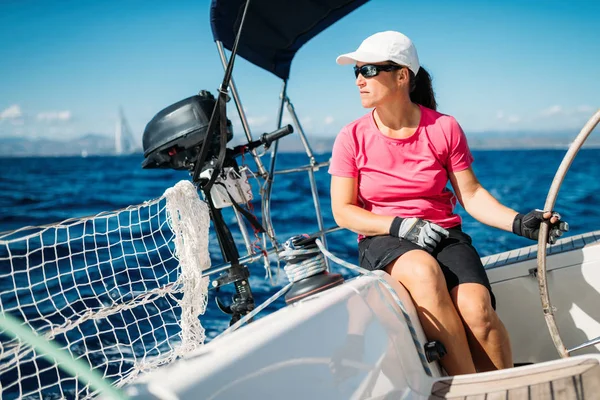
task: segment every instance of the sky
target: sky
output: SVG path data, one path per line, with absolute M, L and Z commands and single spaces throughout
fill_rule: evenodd
M 456 117 L 468 135 L 496 131 L 548 132 L 555 131 L 577 132 L 600 105 L 600 1 L 437 1 L 373 0 L 330 27 L 299 50 L 292 64 L 288 94 L 308 135 L 334 136 L 346 124 L 364 114 L 351 67 L 336 65 L 335 58 L 340 54 L 355 50 L 364 38 L 379 31 L 396 30 L 408 35 L 415 43 L 421 63 L 432 75 L 439 111 Z M 0 137 L 14 137 L 66 139 L 91 133 L 113 135 L 120 106 L 134 134 L 140 140 L 146 123 L 160 110 L 203 89 L 215 92 L 223 78 L 223 71 L 209 25 L 209 0 L 141 1 L 0 0 Z M 254 136 L 275 129 L 282 80 L 238 57 L 235 65 L 234 78 Z M 227 109 L 236 135 L 243 134 L 231 102 Z

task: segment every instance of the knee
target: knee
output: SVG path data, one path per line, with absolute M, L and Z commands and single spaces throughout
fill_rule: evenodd
M 481 336 L 486 337 L 494 327 L 497 317 L 491 305 L 491 301 L 486 288 L 485 290 L 485 294 L 477 294 L 469 296 L 462 296 L 457 299 L 456 307 L 466 326 L 477 336 Z
M 417 285 L 432 290 L 434 289 L 439 290 L 447 290 L 444 276 L 438 264 L 435 260 L 424 262 L 414 264 L 412 270 L 413 279 Z
M 443 274 L 436 260 L 428 254 L 423 251 L 410 252 L 396 260 L 389 273 L 406 287 L 411 293 L 420 292 L 427 292 L 433 294 L 439 291 L 447 291 L 445 279 Z

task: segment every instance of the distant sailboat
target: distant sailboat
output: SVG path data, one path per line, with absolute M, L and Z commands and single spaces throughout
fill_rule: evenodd
M 133 153 L 136 149 L 136 145 L 132 131 L 130 127 L 126 118 L 122 107 L 119 107 L 119 113 L 116 124 L 114 137 L 115 139 L 115 155 L 129 154 Z

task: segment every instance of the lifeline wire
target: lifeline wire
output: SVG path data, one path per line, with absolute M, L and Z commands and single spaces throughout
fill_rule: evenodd
M 387 281 L 376 274 L 368 270 L 347 262 L 337 257 L 328 251 L 323 245 L 321 241 L 317 238 L 316 243 L 323 254 L 338 264 L 358 272 L 364 275 L 372 277 L 376 279 L 388 290 L 400 309 L 409 329 L 413 341 L 417 349 L 418 354 L 422 364 L 428 376 L 432 376 L 432 373 L 430 369 L 425 355 L 423 350 L 423 346 L 418 339 L 416 331 L 404 306 L 401 300 L 396 293 L 396 291 L 391 287 Z M 391 311 L 395 311 L 393 307 Z
M 284 245 L 285 250 L 281 253 L 287 263 L 284 269 L 290 281 L 291 282 L 258 307 L 231 326 L 218 336 L 216 340 L 235 330 L 244 323 L 253 317 L 290 289 L 293 283 L 305 278 L 315 275 L 327 269 L 326 265 L 324 255 L 333 261 L 338 264 L 367 276 L 373 277 L 387 289 L 398 306 L 407 325 L 412 339 L 423 367 L 428 376 L 432 376 L 422 345 L 418 339 L 416 331 L 402 302 L 394 290 L 384 279 L 370 271 L 345 261 L 335 256 L 327 250 L 318 238 L 315 242 L 318 248 L 312 248 L 306 249 L 301 246 L 297 246 L 295 242 L 306 237 L 301 235 L 290 238 Z M 394 308 L 390 307 L 393 312 L 397 312 Z
M 284 268 L 290 282 L 266 301 L 225 330 L 214 340 L 216 340 L 234 331 L 244 323 L 252 318 L 269 305 L 289 290 L 295 282 L 322 272 L 327 268 L 324 257 L 317 247 L 307 249 L 302 246 L 298 246 L 295 242 L 307 238 L 301 234 L 300 236 L 295 236 L 287 240 L 284 245 L 285 250 L 281 252 L 281 256 L 287 263 Z

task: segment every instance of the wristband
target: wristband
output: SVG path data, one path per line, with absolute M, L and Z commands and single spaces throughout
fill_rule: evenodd
M 394 237 L 398 237 L 398 232 L 399 234 L 401 223 L 402 225 L 403 218 L 397 217 L 395 217 L 391 224 L 389 232 L 390 235 Z

